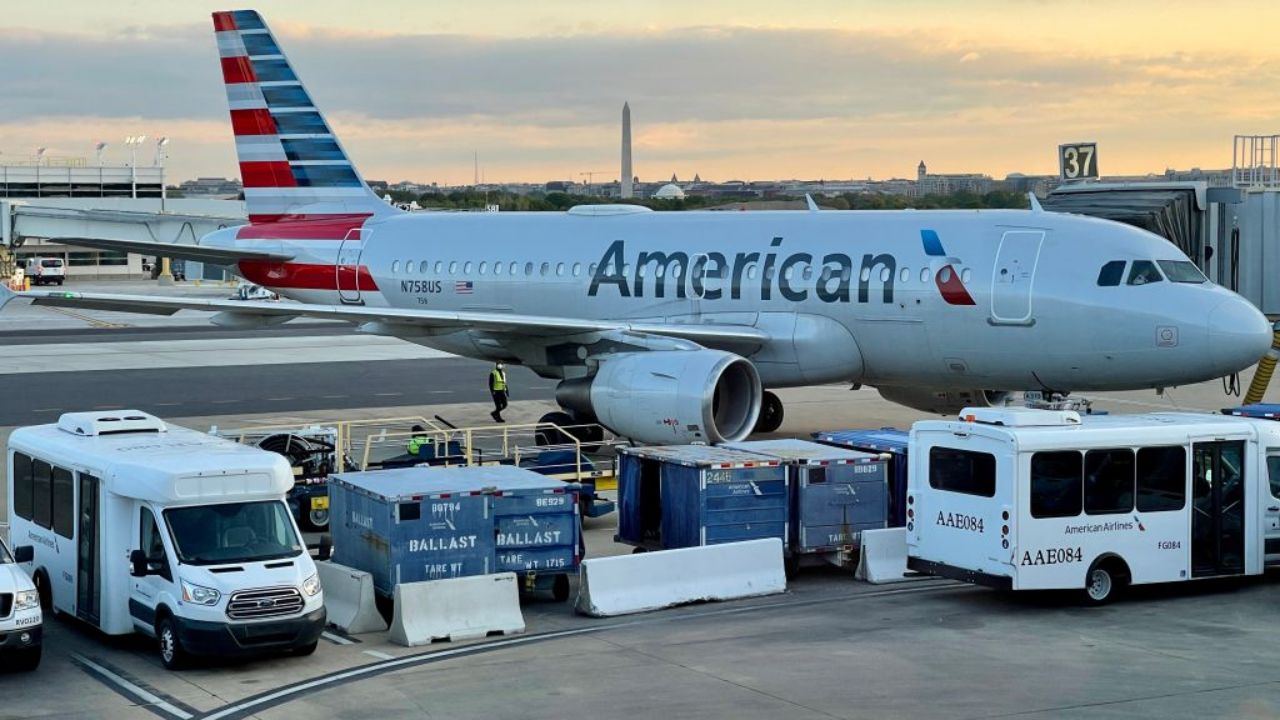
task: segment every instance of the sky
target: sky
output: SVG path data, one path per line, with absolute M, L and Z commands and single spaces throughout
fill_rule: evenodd
M 487 183 L 618 178 L 621 105 L 631 102 L 635 173 L 644 181 L 699 175 L 706 180 L 912 177 L 922 159 L 932 172 L 1057 173 L 1056 148 L 1062 142 L 1097 141 L 1102 174 L 1138 174 L 1173 167 L 1231 167 L 1233 134 L 1280 134 L 1280 2 L 1267 1 L 1103 0 L 808 0 L 803 3 L 702 0 L 474 0 L 258 0 L 259 9 L 365 178 L 459 184 L 472 182 L 475 152 Z M 106 141 L 106 162 L 127 162 L 126 135 L 166 136 L 170 179 L 238 174 L 209 12 L 230 8 L 201 0 L 47 0 L 8 7 L 0 34 L 0 162 L 29 159 L 40 146 L 51 156 L 92 156 L 95 142 Z M 138 162 L 151 163 L 154 149 L 147 147 Z

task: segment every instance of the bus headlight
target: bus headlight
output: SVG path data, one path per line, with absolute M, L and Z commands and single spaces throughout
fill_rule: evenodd
M 199 605 L 211 606 L 217 604 L 220 599 L 220 593 L 216 590 L 191 583 L 182 579 L 182 589 L 184 601 Z
M 38 592 L 34 590 L 19 591 L 15 597 L 14 611 L 20 611 L 29 610 L 39 607 L 40 601 Z
M 319 593 L 321 589 L 321 585 L 317 574 L 313 574 L 302 583 L 302 589 L 305 595 L 309 597 L 313 597 Z

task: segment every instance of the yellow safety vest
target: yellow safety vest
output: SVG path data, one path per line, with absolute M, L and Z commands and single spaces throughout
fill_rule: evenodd
M 507 390 L 507 383 L 504 372 L 496 368 L 491 371 L 492 379 L 492 391 L 496 392 L 505 391 Z
M 407 448 L 409 454 L 417 455 L 422 446 L 430 444 L 431 440 L 429 438 L 420 436 L 414 436 L 408 441 Z

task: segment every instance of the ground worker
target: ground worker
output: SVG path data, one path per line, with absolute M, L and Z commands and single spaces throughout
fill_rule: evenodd
M 431 444 L 431 440 L 426 434 L 425 428 L 419 424 L 412 427 L 412 435 L 407 444 L 407 454 L 416 456 L 420 454 L 420 451 L 423 447 Z
M 508 386 L 504 363 L 500 361 L 495 364 L 489 376 L 489 389 L 493 398 L 495 410 L 490 414 L 496 422 L 505 422 L 500 413 L 508 406 Z

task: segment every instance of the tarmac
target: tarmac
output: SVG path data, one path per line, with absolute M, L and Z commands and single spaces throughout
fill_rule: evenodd
M 46 619 L 46 659 L 34 676 L 0 674 L 1 717 L 42 718 L 484 718 L 949 718 L 1280 718 L 1280 654 L 1276 574 L 1249 580 L 1143 588 L 1107 608 L 1084 608 L 1066 593 L 1012 595 L 937 579 L 896 586 L 872 586 L 853 581 L 848 570 L 806 568 L 784 596 L 688 607 L 609 621 L 583 618 L 547 597 L 525 599 L 526 635 L 408 649 L 390 644 L 382 633 L 352 637 L 329 632 L 312 657 L 270 657 L 243 663 L 210 662 L 180 673 L 165 672 L 151 642 L 142 637 L 106 638 L 73 620 Z M 38 308 L 22 308 L 52 325 L 16 327 L 0 312 L 6 364 L 21 363 L 40 372 L 0 372 L 0 443 L 15 425 L 52 421 L 60 411 L 126 404 L 196 429 L 438 414 L 459 425 L 492 425 L 483 385 L 485 364 L 453 357 L 396 355 L 425 352 L 321 324 L 276 329 L 261 339 L 180 321 L 106 328 L 92 323 L 120 321 L 98 312 L 79 320 Z M 777 437 L 802 437 L 820 429 L 908 425 L 923 414 L 883 401 L 874 390 L 824 386 L 780 391 L 787 417 Z M 1092 395 L 1099 410 L 1198 409 L 1211 411 L 1240 402 L 1214 382 L 1157 394 L 1151 391 Z M 549 381 L 513 372 L 514 402 L 507 414 L 511 423 L 531 422 L 553 408 Z M 612 542 L 616 515 L 585 521 L 588 557 L 631 551 Z M 126 348 L 154 342 L 138 360 Z

